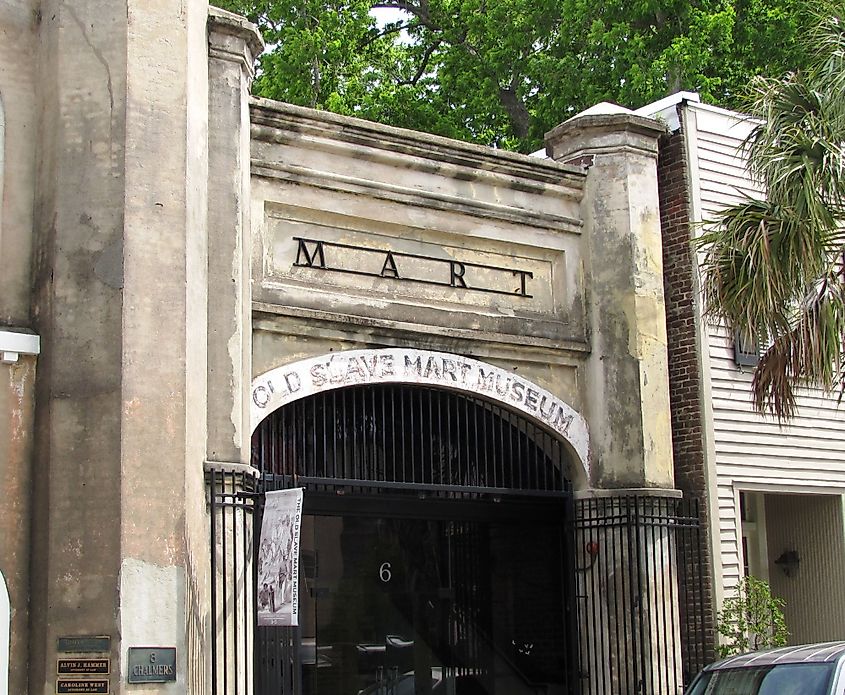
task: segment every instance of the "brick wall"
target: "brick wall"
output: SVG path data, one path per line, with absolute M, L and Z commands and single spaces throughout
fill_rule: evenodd
M 701 363 L 697 350 L 695 302 L 697 301 L 694 278 L 696 271 L 691 245 L 690 202 L 687 180 L 687 165 L 683 134 L 678 132 L 662 136 L 659 144 L 658 179 L 663 247 L 664 287 L 666 305 L 671 418 L 676 486 L 688 497 L 701 500 L 701 547 L 697 549 L 705 566 L 699 588 L 694 593 L 693 601 L 700 604 L 681 608 L 682 614 L 703 616 L 703 623 L 697 633 L 700 644 L 688 646 L 704 650 L 707 661 L 712 660 L 715 646 L 715 624 L 709 518 L 703 432 L 704 421 L 700 375 Z

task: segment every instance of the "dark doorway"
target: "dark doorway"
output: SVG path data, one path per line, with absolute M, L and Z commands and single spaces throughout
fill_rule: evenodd
M 253 442 L 254 465 L 262 472 L 261 487 L 263 491 L 297 486 L 306 488 L 300 562 L 300 628 L 258 628 L 255 677 L 259 695 L 553 695 L 577 692 L 577 657 L 571 495 L 566 473 L 568 460 L 559 440 L 527 420 L 493 404 L 456 393 L 428 388 L 388 385 L 341 389 L 292 403 L 273 414 L 256 431 Z

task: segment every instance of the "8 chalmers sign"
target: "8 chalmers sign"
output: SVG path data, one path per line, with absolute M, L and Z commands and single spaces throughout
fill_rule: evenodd
M 544 389 L 516 375 L 494 366 L 473 359 L 451 354 L 408 349 L 382 349 L 344 352 L 308 359 L 275 369 L 255 379 L 252 384 L 251 417 L 252 430 L 270 413 L 288 403 L 326 390 L 349 386 L 382 383 L 408 383 L 434 386 L 467 392 L 501 402 L 542 422 L 562 436 L 575 451 L 589 480 L 588 454 L 589 436 L 586 422 L 573 408 Z

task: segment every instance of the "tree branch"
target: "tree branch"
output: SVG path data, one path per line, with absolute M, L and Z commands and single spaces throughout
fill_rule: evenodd
M 424 53 L 416 72 L 410 81 L 403 80 L 398 82 L 399 85 L 407 85 L 416 86 L 418 82 L 422 77 L 427 69 L 428 65 L 433 54 L 442 43 L 439 39 L 428 47 Z
M 359 48 L 364 48 L 370 45 L 379 39 L 389 35 L 399 33 L 408 28 L 407 24 L 398 23 L 400 24 L 392 24 L 386 25 L 384 29 L 372 35 L 367 36 L 363 41 L 359 43 Z
M 435 31 L 442 31 L 441 27 L 434 23 L 431 17 L 426 0 L 420 0 L 419 6 L 408 0 L 386 0 L 388 1 L 375 3 L 373 9 L 398 9 L 407 12 L 418 19 L 425 27 Z

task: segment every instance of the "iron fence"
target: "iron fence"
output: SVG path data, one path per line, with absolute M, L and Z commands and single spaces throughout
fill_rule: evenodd
M 702 532 L 697 500 L 639 496 L 576 499 L 573 541 L 577 556 L 575 574 L 579 644 L 580 685 L 570 689 L 583 695 L 662 695 L 681 692 L 706 662 L 705 631 L 707 606 L 701 548 Z M 301 692 L 297 628 L 263 628 L 258 640 L 255 619 L 256 582 L 252 522 L 260 529 L 261 495 L 256 494 L 258 480 L 229 471 L 208 474 L 211 525 L 212 557 L 212 633 L 216 639 L 212 657 L 212 695 L 235 695 Z
M 257 627 L 257 540 L 264 492 L 296 486 L 306 488 L 306 507 L 329 503 L 336 514 L 382 511 L 387 516 L 451 515 L 458 512 L 468 519 L 495 519 L 502 524 L 507 509 L 517 518 L 564 507 L 568 510 L 563 535 L 569 615 L 565 622 L 573 664 L 563 692 L 585 695 L 677 695 L 705 663 L 709 604 L 702 551 L 704 539 L 697 502 L 658 494 L 593 496 L 572 500 L 565 451 L 551 434 L 493 404 L 452 393 L 402 387 L 345 389 L 292 403 L 263 422 L 253 437 L 253 469 L 223 466 L 207 472 L 211 525 L 212 695 L 308 695 L 303 682 L 299 628 Z
M 257 578 L 254 535 L 260 527 L 255 518 L 261 497 L 257 491 L 256 479 L 246 467 L 207 468 L 206 475 L 210 524 L 211 561 L 211 633 L 212 637 L 211 666 L 211 695 L 252 695 L 255 669 L 255 639 L 257 627 L 255 606 Z
M 701 561 L 702 536 L 698 501 L 644 495 L 582 498 L 576 501 L 575 543 L 578 561 L 576 565 L 581 643 L 582 694 L 644 695 L 680 693 L 705 663 L 703 640 L 706 606 L 704 602 L 704 568 Z
M 423 489 L 432 496 L 507 495 L 557 496 L 572 489 L 567 475 L 570 462 L 562 442 L 548 431 L 502 407 L 477 398 L 433 388 L 402 385 L 378 385 L 333 390 L 295 401 L 264 420 L 253 435 L 253 466 L 264 474 L 291 476 L 292 484 L 313 489 L 333 489 L 337 484 L 349 488 L 416 493 Z

